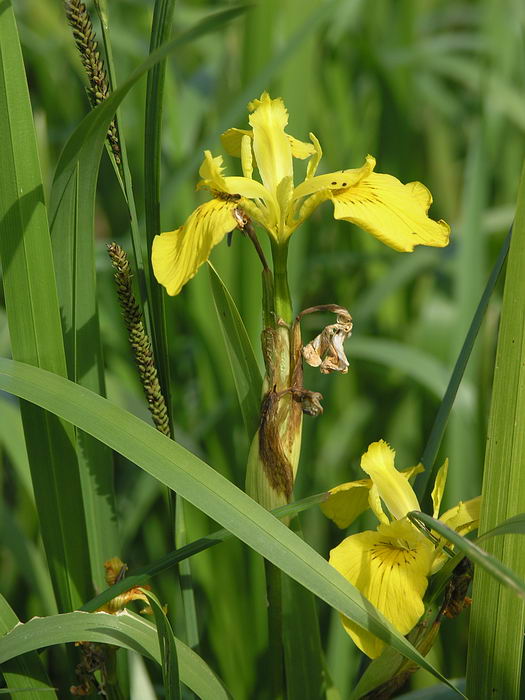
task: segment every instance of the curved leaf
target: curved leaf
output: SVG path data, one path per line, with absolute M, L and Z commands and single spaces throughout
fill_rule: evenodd
M 0 359 L 0 388 L 33 402 L 63 417 L 122 454 L 184 497 L 323 600 L 442 680 L 447 680 L 400 635 L 357 589 L 348 582 L 316 552 L 267 511 L 198 458 L 133 415 L 90 391 L 52 373 L 6 359 Z
M 160 664 L 161 657 L 157 632 L 155 626 L 143 618 L 126 610 L 114 615 L 103 612 L 93 613 L 77 612 L 32 619 L 24 624 L 20 623 L 0 640 L 0 664 L 24 654 L 50 645 L 79 641 L 89 641 L 115 645 L 135 651 L 154 660 Z M 175 639 L 181 681 L 203 699 L 214 700 L 227 700 L 229 696 L 216 676 L 202 659 L 180 640 Z
M 521 513 L 508 519 L 485 533 L 478 538 L 477 542 L 479 542 L 494 536 L 509 534 L 525 534 L 525 513 Z
M 473 542 L 455 532 L 438 520 L 426 514 L 418 512 L 411 512 L 408 517 L 412 520 L 421 522 L 437 532 L 460 550 L 476 564 L 484 569 L 494 578 L 502 584 L 514 590 L 514 592 L 522 598 L 525 598 L 525 582 L 521 579 L 510 569 L 504 564 Z

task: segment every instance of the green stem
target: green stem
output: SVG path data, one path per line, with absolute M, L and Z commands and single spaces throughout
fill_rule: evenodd
M 282 600 L 281 593 L 282 587 L 281 570 L 273 564 L 265 560 L 265 566 L 268 612 L 268 651 L 269 657 L 268 661 L 270 694 L 271 700 L 284 700 L 284 655 L 282 625 Z
M 281 244 L 276 243 L 272 241 L 272 253 L 274 273 L 274 308 L 277 319 L 282 319 L 285 323 L 290 324 L 293 318 L 292 305 L 288 281 L 287 270 L 288 242 Z

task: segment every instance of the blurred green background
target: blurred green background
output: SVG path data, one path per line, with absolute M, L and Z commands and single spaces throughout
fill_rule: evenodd
M 396 449 L 399 468 L 417 463 L 459 349 L 498 250 L 511 223 L 524 148 L 525 110 L 522 33 L 523 5 L 516 0 L 326 0 L 260 0 L 221 31 L 195 41 L 169 59 L 165 94 L 161 214 L 164 231 L 179 226 L 204 196 L 194 191 L 204 148 L 220 154 L 219 133 L 230 127 L 247 128 L 246 104 L 266 89 L 283 98 L 290 114 L 289 132 L 304 141 L 314 131 L 324 149 L 319 173 L 360 166 L 367 152 L 377 157 L 377 171 L 391 173 L 403 181 L 421 180 L 435 195 L 431 215 L 452 224 L 451 245 L 446 249 L 419 249 L 409 255 L 397 253 L 348 223 L 335 221 L 327 203 L 292 237 L 291 282 L 295 311 L 317 304 L 336 303 L 348 307 L 354 319 L 354 336 L 346 343 L 351 368 L 347 376 L 324 376 L 306 367 L 305 386 L 324 394 L 324 416 L 305 419 L 302 457 L 295 494 L 299 498 L 359 477 L 358 461 L 370 442 L 384 437 Z M 174 398 L 178 440 L 242 488 L 248 446 L 220 329 L 214 311 L 206 268 L 170 304 L 170 332 L 176 352 L 171 359 L 178 392 Z M 261 561 L 238 542 L 227 542 L 192 559 L 204 654 L 237 698 L 264 697 L 265 608 Z M 50 185 L 56 160 L 68 136 L 88 111 L 81 66 L 60 2 L 20 0 L 14 2 L 28 74 L 45 183 Z M 0 447 L 3 505 L 0 532 L 0 588 L 21 618 L 52 612 L 49 583 L 38 540 L 36 516 L 27 485 L 28 473 L 16 407 L 1 395 Z M 494 296 L 451 417 L 440 457 L 451 458 L 445 506 L 479 494 L 500 297 Z M 109 398 L 149 421 L 116 301 L 105 244 L 115 239 L 130 251 L 128 213 L 108 158 L 104 155 L 97 207 L 98 265 L 101 316 Z M 120 554 L 132 570 L 169 550 L 165 495 L 157 482 L 120 459 L 115 480 L 124 548 Z M 223 242 L 211 257 L 236 300 L 257 352 L 261 327 L 260 263 L 248 241 L 236 233 L 230 248 Z M 110 24 L 117 75 L 121 82 L 147 54 L 153 2 L 114 0 L 110 4 Z M 361 660 L 333 612 L 319 606 L 327 666 L 344 699 L 355 680 Z M 120 124 L 126 139 L 139 217 L 143 217 L 144 80 L 124 101 Z M 467 616 L 444 624 L 431 658 L 448 677 L 464 676 Z M 303 517 L 306 539 L 324 556 L 343 536 L 315 508 Z M 230 3 L 180 2 L 176 3 L 174 33 Z M 161 577 L 155 590 L 177 615 L 179 596 L 174 575 Z M 214 528 L 205 515 L 187 507 L 188 537 L 193 540 Z M 305 342 L 325 326 L 323 317 L 309 315 L 303 324 Z M 10 353 L 4 310 L 0 318 L 0 355 Z M 240 174 L 238 161 L 225 158 L 229 174 Z M 431 681 L 419 673 L 412 682 L 417 686 Z

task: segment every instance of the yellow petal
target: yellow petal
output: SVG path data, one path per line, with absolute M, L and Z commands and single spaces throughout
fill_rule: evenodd
M 241 157 L 241 145 L 243 136 L 247 136 L 253 140 L 253 131 L 233 128 L 228 130 L 221 135 L 221 142 L 226 152 L 230 155 L 236 157 Z M 301 141 L 292 136 L 287 134 L 293 157 L 300 159 L 306 159 L 315 153 L 315 148 L 313 144 Z
M 275 192 L 281 181 L 286 177 L 293 177 L 292 151 L 289 139 L 284 130 L 288 122 L 288 113 L 281 98 L 272 100 L 267 93 L 262 93 L 260 100 L 255 100 L 247 106 L 253 112 L 249 118 L 249 122 L 253 129 L 253 148 L 259 171 L 263 183 L 270 192 Z
M 311 141 L 314 148 L 314 154 L 308 164 L 306 178 L 308 179 L 314 177 L 318 166 L 320 161 L 322 157 L 322 150 L 320 142 L 314 134 L 310 132 L 309 136 L 310 136 Z
M 465 502 L 461 502 L 446 512 L 438 519 L 449 527 L 462 535 L 467 534 L 477 528 L 479 524 L 481 501 L 481 495 Z
M 213 157 L 210 151 L 206 150 L 204 153 L 204 159 L 199 170 L 199 174 L 202 179 L 198 186 L 204 186 L 216 191 L 227 192 L 227 189 L 225 179 L 222 173 L 224 169 L 222 156 Z
M 252 143 L 250 137 L 243 134 L 241 144 L 241 164 L 242 168 L 243 176 L 248 179 L 253 179 L 253 160 Z
M 369 504 L 368 499 L 368 493 L 372 485 L 372 479 L 363 479 L 341 484 L 331 489 L 327 500 L 321 504 L 321 509 L 325 516 L 332 520 L 339 528 L 344 529 L 350 526 L 357 517 L 368 508 Z M 407 480 L 424 470 L 423 465 L 419 465 L 409 468 L 400 472 Z
M 406 479 L 410 479 L 418 474 L 423 472 L 424 471 L 424 467 L 420 462 L 419 464 L 409 468 L 403 470 L 402 469 L 400 473 L 405 476 Z
M 231 156 L 241 158 L 241 145 L 243 136 L 248 136 L 251 140 L 253 137 L 253 132 L 250 130 L 245 130 L 234 128 L 229 129 L 221 135 L 221 142 L 226 152 Z
M 290 142 L 291 149 L 293 157 L 303 160 L 315 154 L 316 150 L 315 146 L 311 143 L 301 141 L 290 135 L 287 135 Z
M 326 501 L 321 504 L 321 511 L 336 524 L 341 529 L 346 528 L 363 512 L 368 508 L 368 492 L 372 484 L 371 479 L 363 479 L 356 481 L 350 482 L 339 485 L 330 490 L 330 495 Z
M 377 487 L 372 481 L 372 485 L 369 491 L 369 495 L 368 500 L 370 508 L 378 520 L 380 524 L 388 524 L 390 521 L 388 516 L 384 511 L 380 495 Z
M 431 495 L 433 504 L 433 517 L 438 519 L 439 512 L 446 483 L 448 471 L 448 460 L 447 458 L 438 472 Z
M 426 590 L 433 551 L 432 545 L 418 533 L 410 523 L 404 520 L 381 526 L 377 531 L 367 531 L 350 536 L 330 552 L 330 564 L 359 589 L 368 600 L 405 636 L 414 626 L 425 611 L 422 598 Z M 361 628 L 343 616 L 343 625 L 358 647 L 371 658 L 377 658 L 385 644 L 369 632 Z
M 446 246 L 449 240 L 450 228 L 447 223 L 441 220 L 436 222 L 427 216 L 428 209 L 432 201 L 431 193 L 420 183 L 414 182 L 404 185 L 397 179 L 389 174 L 371 173 L 353 185 L 332 193 L 331 197 L 334 204 L 334 217 L 355 223 L 389 246 L 399 251 L 406 252 L 412 251 L 416 245 L 426 245 L 438 247 Z
M 325 190 L 327 190 L 327 198 L 333 191 L 337 192 L 343 188 L 349 188 L 354 186 L 362 180 L 370 175 L 375 165 L 375 157 L 368 155 L 363 166 L 355 169 L 348 169 L 308 178 L 294 189 L 294 199 L 296 199 Z M 317 157 L 320 159 L 322 153 L 319 152 Z
M 195 276 L 198 269 L 208 258 L 213 247 L 220 242 L 225 235 L 236 227 L 237 223 L 233 216 L 233 211 L 237 207 L 238 201 L 214 199 L 197 208 L 190 216 L 182 227 L 176 230 L 164 233 L 154 238 L 152 250 L 152 261 L 153 271 L 157 281 L 165 287 L 168 294 L 172 296 L 178 294 L 185 283 Z
M 417 498 L 406 477 L 396 470 L 394 463 L 395 453 L 385 441 L 381 440 L 370 445 L 367 452 L 361 457 L 361 467 L 371 478 L 378 490 L 379 495 L 394 518 L 399 519 L 405 517 L 408 512 L 420 509 Z
M 481 501 L 481 495 L 475 498 L 465 502 L 461 502 L 444 513 L 439 519 L 444 524 L 460 534 L 464 536 L 478 528 L 479 524 Z M 443 544 L 453 548 L 453 546 L 444 538 L 440 538 L 441 543 L 435 553 L 435 557 L 432 567 L 432 574 L 437 572 L 450 557 L 442 551 Z

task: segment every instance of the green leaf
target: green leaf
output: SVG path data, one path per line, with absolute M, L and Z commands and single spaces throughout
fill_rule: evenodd
M 501 248 L 480 300 L 458 357 L 436 416 L 420 462 L 425 466 L 425 471 L 416 478 L 415 491 L 423 508 L 430 509 L 431 503 L 430 493 L 433 486 L 439 465 L 435 461 L 446 428 L 447 422 L 458 392 L 471 353 L 493 291 L 500 274 L 508 253 L 511 233 L 509 232 Z
M 525 170 L 524 166 L 518 193 L 517 209 L 509 251 L 495 365 L 491 407 L 487 436 L 479 533 L 484 533 L 510 518 L 525 512 L 525 444 L 523 428 L 525 421 L 525 283 Z M 512 591 L 500 588 L 486 571 L 476 571 L 473 585 L 473 603 L 470 620 L 467 671 L 467 693 L 474 698 L 519 697 L 523 650 L 523 631 L 525 620 L 525 607 L 523 601 L 517 602 Z M 521 583 L 525 577 L 525 562 L 521 538 L 505 537 L 490 538 L 486 544 L 487 551 L 512 570 Z
M 25 491 L 28 498 L 34 502 L 34 497 L 30 470 L 24 438 L 23 426 L 18 405 L 13 402 L 6 397 L 0 397 L 0 412 L 2 416 L 0 423 L 0 443 L 7 453 L 13 466 L 20 487 Z
M 149 600 L 152 608 L 155 619 L 160 651 L 163 681 L 164 685 L 165 697 L 169 700 L 177 700 L 181 697 L 179 679 L 179 675 L 177 655 L 176 639 L 168 619 L 156 596 L 149 591 L 143 590 Z
M 30 102 L 16 25 L 10 0 L 6 0 L 0 7 L 0 149 L 2 155 L 2 185 L 0 189 L 0 216 L 2 232 L 0 239 L 0 256 L 3 272 L 3 283 L 13 357 L 63 375 L 67 373 L 47 217 Z M 43 539 L 57 600 L 61 611 L 76 608 L 90 591 L 91 577 L 89 562 L 86 558 L 87 542 L 73 427 L 31 405 L 21 404 L 21 410 L 28 455 Z
M 442 684 L 438 684 L 430 687 L 423 688 L 398 696 L 396 700 L 451 700 L 457 696 L 447 687 Z M 465 679 L 464 678 L 454 681 L 454 683 L 460 690 L 464 691 L 466 686 Z
M 315 600 L 311 592 L 288 576 L 282 575 L 283 617 L 283 641 L 285 661 L 285 671 L 287 694 L 288 700 L 317 700 L 322 697 L 326 686 L 323 664 L 323 653 L 319 630 L 319 625 Z
M 50 645 L 80 641 L 89 641 L 115 645 L 135 651 L 161 664 L 161 657 L 158 638 L 155 626 L 143 618 L 125 609 L 118 614 L 77 612 L 41 618 L 35 618 L 24 624 L 19 624 L 0 639 L 0 664 L 24 654 Z M 175 639 L 181 681 L 203 699 L 212 700 L 227 700 L 229 696 L 218 679 L 204 661 L 180 640 Z
M 409 518 L 414 521 L 419 521 L 438 533 L 445 538 L 460 550 L 470 559 L 476 564 L 487 572 L 493 578 L 505 586 L 511 589 L 521 598 L 525 598 L 525 581 L 510 569 L 502 562 L 497 559 L 473 542 L 462 536 L 436 519 L 426 514 L 417 512 L 409 513 Z
M 195 541 L 178 548 L 145 567 L 135 571 L 119 582 L 113 585 L 82 606 L 81 610 L 93 612 L 113 598 L 127 590 L 131 587 L 142 586 L 150 582 L 153 577 L 192 556 L 232 537 L 232 533 L 225 529 L 221 529 Z M 318 504 L 327 498 L 327 494 L 323 493 L 308 497 L 271 511 L 275 517 L 281 518 L 296 514 Z
M 172 398 L 176 389 L 173 385 L 173 374 L 170 370 L 169 361 L 171 354 L 169 341 L 166 302 L 166 295 L 162 286 L 158 284 L 151 273 L 150 253 L 154 237 L 160 234 L 160 196 L 161 138 L 163 103 L 166 67 L 166 59 L 154 66 L 148 73 L 146 95 L 144 147 L 144 203 L 146 227 L 146 247 L 143 265 L 146 272 L 146 291 L 151 320 L 151 335 L 161 388 L 167 404 L 171 431 L 173 435 Z M 186 631 L 186 639 L 192 648 L 199 648 L 199 633 L 192 574 L 189 561 L 182 560 L 179 569 L 179 581 L 181 589 Z M 175 0 L 155 0 L 150 39 L 150 53 L 159 48 L 171 35 Z M 170 507 L 171 524 L 177 548 L 186 543 L 186 526 L 183 501 L 179 497 L 171 495 L 169 499 Z
M 273 516 L 198 458 L 139 419 L 103 398 L 63 378 L 33 367 L 5 359 L 0 359 L 0 389 L 34 402 L 63 417 L 117 451 L 180 494 L 319 597 L 432 673 L 441 680 L 445 680 L 386 620 L 363 596 L 316 552 Z
M 504 535 L 507 534 L 525 534 L 525 513 L 521 513 L 508 519 L 502 523 L 488 531 L 478 538 L 478 542 L 482 541 L 491 537 Z
M 161 153 L 161 133 L 166 64 L 165 58 L 148 71 L 146 94 L 144 148 L 144 202 L 146 229 L 146 247 L 144 265 L 146 271 L 148 303 L 150 307 L 152 323 L 152 340 L 159 373 L 159 379 L 169 407 L 171 406 L 168 338 L 165 314 L 165 295 L 162 286 L 158 284 L 151 273 L 149 257 L 154 237 L 160 234 L 160 175 Z M 154 8 L 150 40 L 150 53 L 159 48 L 170 37 L 173 18 L 175 0 L 156 0 Z
M 211 285 L 215 307 L 222 331 L 231 367 L 240 406 L 247 434 L 250 440 L 255 434 L 260 420 L 260 409 L 262 386 L 262 380 L 258 364 L 245 327 L 232 297 L 212 264 L 208 262 Z
M 236 11 L 232 9 L 208 19 L 152 54 L 119 89 L 113 92 L 108 99 L 87 115 L 68 140 L 58 161 L 51 193 L 50 212 L 58 287 L 61 301 L 69 378 L 100 394 L 104 394 L 103 365 L 99 324 L 94 252 L 94 213 L 96 186 L 100 161 L 109 125 L 119 105 L 138 79 L 172 51 L 235 15 Z M 95 581 L 98 586 L 103 586 L 103 562 L 118 550 L 112 471 L 112 457 L 107 448 L 87 436 L 79 435 L 80 448 L 79 457 L 91 563 Z
M 32 650 L 18 655 L 2 665 L 2 671 L 8 690 L 3 692 L 15 693 L 23 700 L 38 700 L 41 692 L 46 691 L 46 698 L 57 697 L 46 674 L 43 664 L 36 651 Z M 0 593 L 0 638 L 15 626 L 19 624 L 19 620 L 3 596 Z

